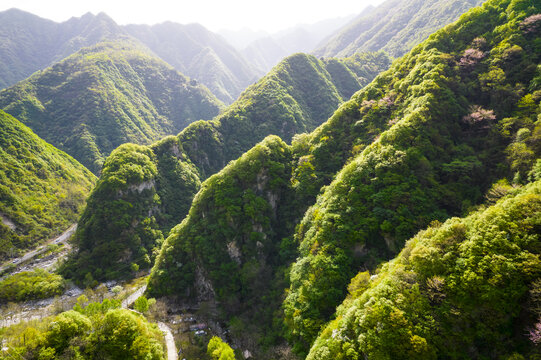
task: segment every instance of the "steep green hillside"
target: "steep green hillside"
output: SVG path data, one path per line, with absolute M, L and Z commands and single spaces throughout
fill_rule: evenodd
M 349 280 L 360 269 L 374 269 L 382 259 L 388 259 L 401 249 L 405 240 L 432 221 L 462 214 L 483 199 L 483 195 L 493 181 L 506 175 L 519 184 L 540 154 L 539 137 L 541 125 L 538 119 L 540 95 L 539 38 L 533 29 L 539 29 L 538 17 L 528 17 L 540 11 L 527 1 L 489 1 L 482 7 L 471 10 L 457 22 L 436 33 L 393 66 L 339 109 L 330 120 L 315 131 L 305 142 L 311 149 L 305 157 L 312 167 L 310 185 L 318 181 L 323 184 L 351 156 L 357 154 L 339 173 L 305 215 L 296 232 L 301 257 L 292 267 L 290 291 L 284 304 L 287 324 L 298 347 L 307 350 L 321 328 L 333 315 L 336 307 L 344 298 Z M 367 137 L 375 140 L 367 147 Z
M 256 84 L 248 88 L 237 101 L 215 120 L 206 122 L 202 121 L 192 124 L 175 137 L 169 137 L 149 147 L 126 145 L 120 147 L 107 159 L 99 182 L 81 219 L 76 236 L 80 251 L 66 271 L 69 277 L 82 278 L 88 272 L 96 279 L 113 278 L 130 273 L 130 263 L 134 262 L 143 267 L 147 267 L 153 259 L 153 247 L 159 246 L 162 232 L 166 233 L 187 215 L 194 195 L 199 189 L 201 181 L 220 170 L 230 161 L 238 157 L 269 134 L 277 134 L 288 141 L 296 133 L 312 130 L 326 119 L 342 101 L 340 94 L 353 90 L 349 85 L 360 82 L 358 75 L 342 67 L 324 63 L 311 56 L 299 54 L 286 59 Z M 386 66 L 385 57 L 374 56 L 381 61 L 381 66 Z M 367 61 L 367 65 L 370 69 L 377 62 Z M 338 88 L 333 85 L 334 78 Z M 332 73 L 326 71 L 327 66 Z
M 62 23 L 57 23 L 17 9 L 11 9 L 0 13 L 0 64 L 0 89 L 10 86 L 26 78 L 36 71 L 43 69 L 86 46 L 90 46 L 106 39 L 118 39 L 122 37 L 123 31 L 113 20 L 103 13 L 94 16 L 88 13 L 79 18 L 73 18 Z
M 62 232 L 71 224 L 77 221 L 92 186 L 96 180 L 95 176 L 67 154 L 55 148 L 38 137 L 32 131 L 10 115 L 0 111 L 0 259 L 17 255 L 21 249 L 25 249 Z
M 402 56 L 414 46 L 427 38 L 431 33 L 456 20 L 462 14 L 470 8 L 481 4 L 484 0 L 388 0 L 379 6 L 364 12 L 328 39 L 313 52 L 316 56 L 335 57 L 341 57 L 350 56 L 360 51 L 375 51 L 384 50 L 394 57 Z
M 227 321 L 236 316 L 242 317 L 242 321 L 253 318 L 253 323 L 234 336 L 247 332 L 246 337 L 257 335 L 271 338 L 270 329 L 264 334 L 260 332 L 264 325 L 271 324 L 281 300 L 276 296 L 286 285 L 283 278 L 284 269 L 281 265 L 291 262 L 287 239 L 281 242 L 291 228 L 292 213 L 281 204 L 294 195 L 289 180 L 291 172 L 291 149 L 276 136 L 270 136 L 219 172 L 206 180 L 195 197 L 188 216 L 172 230 L 162 248 L 149 281 L 151 292 L 155 294 L 173 293 L 185 302 L 216 301 L 224 317 L 220 320 Z
M 464 214 L 485 200 L 484 195 L 496 180 L 505 177 L 517 184 L 524 182 L 535 161 L 540 155 L 539 137 L 541 126 L 539 119 L 540 86 L 539 49 L 539 10 L 528 1 L 491 0 L 482 7 L 471 10 L 457 22 L 439 31 L 409 53 L 338 109 L 331 118 L 312 133 L 295 137 L 291 146 L 292 160 L 280 163 L 283 168 L 293 164 L 291 175 L 282 173 L 273 180 L 287 185 L 291 195 L 280 198 L 275 207 L 283 210 L 288 220 L 262 231 L 284 260 L 297 258 L 285 280 L 291 282 L 283 306 L 288 339 L 299 353 L 307 352 L 323 326 L 333 317 L 336 307 L 345 299 L 350 279 L 361 269 L 374 269 L 383 261 L 396 255 L 410 237 L 433 221 Z M 273 270 L 278 278 L 267 282 L 269 289 L 263 305 L 251 295 L 250 269 L 260 269 L 268 263 L 246 249 L 234 247 L 237 238 L 247 239 L 258 230 L 243 225 L 253 207 L 243 208 L 242 194 L 257 185 L 253 180 L 235 182 L 242 172 L 251 173 L 250 167 L 244 168 L 250 152 L 231 167 L 237 170 L 229 176 L 216 176 L 224 185 L 223 192 L 230 194 L 222 206 L 208 206 L 211 195 L 221 193 L 219 181 L 210 189 L 204 188 L 194 199 L 189 217 L 171 233 L 151 274 L 150 291 L 157 295 L 177 295 L 182 301 L 197 298 L 218 300 L 219 317 L 229 318 L 233 334 L 245 347 L 261 351 L 257 344 L 267 344 L 276 340 L 270 318 L 275 326 L 281 321 L 277 305 L 283 294 L 277 288 L 287 263 L 281 263 Z M 305 214 L 293 235 L 294 223 L 321 190 L 318 200 Z M 217 219 L 220 229 L 210 233 L 201 230 L 214 222 L 207 219 Z M 253 211 L 264 216 L 253 224 L 273 221 L 269 213 Z M 494 190 L 496 195 L 511 187 L 502 185 Z M 227 267 L 236 262 L 242 269 Z
M 0 92 L 0 108 L 18 118 L 48 142 L 70 154 L 93 172 L 98 173 L 106 156 L 119 145 L 128 142 L 147 144 L 169 134 L 175 134 L 195 120 L 210 119 L 219 113 L 222 105 L 207 89 L 191 81 L 162 61 L 153 57 L 143 48 L 132 42 L 104 42 L 82 50 L 49 68 L 10 88 Z
M 232 103 L 247 86 L 253 83 L 260 77 L 261 73 L 246 61 L 240 53 L 231 46 L 220 36 L 209 31 L 199 24 L 180 25 L 176 23 L 166 22 L 161 24 L 151 26 L 145 25 L 129 25 L 122 27 L 126 32 L 139 40 L 147 46 L 155 53 L 179 71 L 197 80 L 209 88 L 217 98 L 228 104 Z
M 540 248 L 541 220 L 541 180 L 521 189 L 514 189 L 503 199 L 494 205 L 476 212 L 465 218 L 454 218 L 422 231 L 410 240 L 397 258 L 383 265 L 373 278 L 367 273 L 360 273 L 350 282 L 348 297 L 338 309 L 337 318 L 322 331 L 306 359 L 370 359 L 389 358 L 393 359 L 490 358 L 534 358 L 540 354 L 533 341 L 539 338 L 540 307 L 541 273 Z

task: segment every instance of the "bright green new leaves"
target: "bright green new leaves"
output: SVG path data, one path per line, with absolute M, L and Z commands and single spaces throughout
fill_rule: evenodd
M 82 280 L 88 272 L 92 277 L 87 280 L 111 278 L 130 275 L 129 262 L 134 261 L 142 268 L 147 268 L 162 237 L 158 229 L 165 234 L 185 217 L 190 208 L 193 197 L 201 185 L 201 181 L 220 170 L 230 161 L 240 156 L 246 151 L 270 134 L 277 134 L 285 139 L 291 139 L 295 133 L 312 130 L 329 117 L 342 100 L 341 94 L 346 91 L 354 91 L 388 65 L 388 58 L 383 54 L 361 55 L 344 60 L 331 70 L 331 63 L 323 62 L 310 55 L 296 54 L 284 60 L 271 72 L 257 83 L 247 89 L 227 111 L 212 121 L 198 121 L 187 127 L 176 137 L 168 137 L 147 148 L 130 145 L 123 145 L 113 152 L 104 165 L 100 181 L 88 201 L 88 205 L 79 225 L 76 238 L 80 244 L 75 267 L 67 276 Z M 311 190 L 307 197 L 316 195 Z M 352 81 L 358 85 L 350 87 Z M 356 76 L 363 76 L 362 82 Z
M 212 360 L 235 360 L 234 350 L 226 343 L 218 337 L 214 336 L 210 340 L 207 347 L 207 353 Z
M 163 237 L 154 217 L 150 216 L 148 210 L 160 198 L 155 189 L 157 170 L 155 154 L 150 148 L 133 144 L 125 144 L 114 151 L 104 165 L 102 175 L 93 194 L 88 200 L 87 208 L 81 217 L 75 239 L 79 251 L 65 265 L 63 271 L 67 275 L 80 281 L 87 277 L 87 286 L 92 284 L 92 280 L 110 279 L 130 275 L 134 270 L 133 263 L 144 268 L 150 266 L 155 247 L 159 245 Z
M 253 333 L 246 333 L 245 337 L 259 337 L 269 339 L 276 335 L 277 329 L 271 329 L 274 316 L 280 305 L 280 298 L 276 296 L 286 285 L 283 279 L 284 264 L 289 263 L 292 259 L 286 237 L 293 228 L 291 209 L 285 204 L 295 198 L 289 180 L 291 172 L 291 152 L 289 147 L 276 136 L 270 136 L 219 172 L 206 180 L 194 199 L 188 216 L 173 229 L 163 245 L 149 280 L 149 293 L 157 296 L 173 294 L 187 301 L 217 301 L 224 320 L 230 321 L 234 316 L 240 325 L 238 336 L 245 336 L 246 328 L 255 329 Z
M 506 1 L 490 1 L 483 8 L 472 10 L 455 23 L 438 32 L 416 48 L 341 107 L 330 120 L 304 140 L 315 180 L 324 183 L 350 155 L 355 156 L 336 176 L 298 226 L 296 235 L 301 256 L 291 268 L 291 285 L 284 304 L 286 323 L 299 350 L 307 350 L 325 323 L 333 316 L 336 306 L 344 299 L 348 282 L 359 269 L 374 269 L 382 259 L 389 258 L 398 252 L 407 238 L 434 220 L 461 214 L 471 206 L 483 200 L 481 196 L 497 178 L 506 175 L 523 183 L 535 161 L 540 155 L 537 135 L 539 124 L 539 89 L 534 81 L 539 55 L 528 33 L 523 32 L 519 25 L 528 15 L 538 11 L 524 2 L 522 11 L 507 11 L 519 3 Z M 463 59 L 477 47 L 485 51 L 473 64 Z M 500 64 L 504 76 L 498 71 L 492 74 L 492 64 Z M 367 134 L 373 134 L 375 141 L 366 147 Z M 508 92 L 509 87 L 519 92 L 520 96 Z M 470 26 L 475 26 L 476 33 L 471 32 Z M 363 136 L 356 135 L 363 128 Z M 531 93 L 524 95 L 527 87 Z
M 47 298 L 62 294 L 65 288 L 66 284 L 63 278 L 59 275 L 49 273 L 42 269 L 37 269 L 32 271 L 22 272 L 9 276 L 0 281 L 0 301 L 6 302 L 9 301 L 22 301 Z
M 48 144 L 37 136 L 32 131 L 10 115 L 0 111 L 0 258 L 17 255 L 20 250 L 30 247 L 63 231 L 76 221 L 83 208 L 85 200 L 96 180 L 95 176 L 70 156 Z
M 485 358 L 507 357 L 516 352 L 527 356 L 533 345 L 524 336 L 529 319 L 520 317 L 521 309 L 532 301 L 527 295 L 533 281 L 541 275 L 539 236 L 541 205 L 541 183 L 538 181 L 519 190 L 486 209 L 478 211 L 465 218 L 455 218 L 421 232 L 408 242 L 405 248 L 396 259 L 386 264 L 370 282 L 369 289 L 357 295 L 338 309 L 337 316 L 321 333 L 311 350 L 308 359 L 343 359 L 382 358 L 387 359 Z
M 4 339 L 10 350 L 19 354 L 26 359 L 61 359 L 65 358 L 78 359 L 104 359 L 117 360 L 126 359 L 149 360 L 164 360 L 163 334 L 155 324 L 151 324 L 142 316 L 124 309 L 119 309 L 120 302 L 106 299 L 101 303 L 90 303 L 83 307 L 79 302 L 72 310 L 60 314 L 52 318 L 47 318 L 28 327 L 23 336 L 28 337 L 28 341 L 22 342 L 18 341 L 18 333 L 15 339 L 9 332 Z
M 206 180 L 194 200 L 188 216 L 181 224 L 174 228 L 164 244 L 149 281 L 150 292 L 156 294 L 174 293 L 207 298 L 214 295 L 221 301 L 223 306 L 231 311 L 238 311 L 241 298 L 249 295 L 254 297 L 258 291 L 266 291 L 261 279 L 272 277 L 273 264 L 277 259 L 281 231 L 278 226 L 285 218 L 277 206 L 285 197 L 289 196 L 290 150 L 278 137 L 269 137 L 236 160 L 231 163 L 220 172 Z
M 125 359 L 127 358 L 139 360 L 156 360 L 163 359 L 164 355 L 161 340 L 162 335 L 155 325 L 150 325 L 144 318 L 124 309 L 115 309 L 107 312 L 103 320 L 101 331 L 95 336 L 102 341 L 97 347 L 97 353 L 101 353 L 110 359 Z

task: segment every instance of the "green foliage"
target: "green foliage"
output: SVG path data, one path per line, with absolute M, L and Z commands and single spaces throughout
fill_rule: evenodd
M 69 345 L 70 341 L 75 337 L 79 337 L 88 334 L 92 326 L 91 320 L 84 315 L 74 310 L 72 310 L 59 314 L 49 326 L 49 328 L 45 336 L 46 349 L 53 349 L 55 354 L 61 354 Z M 43 352 L 40 352 L 40 357 L 43 357 Z
M 209 341 L 207 348 L 207 353 L 209 357 L 213 360 L 235 360 L 235 357 L 233 349 L 219 337 L 213 336 Z
M 0 107 L 23 122 L 48 142 L 70 154 L 94 173 L 99 173 L 105 158 L 113 149 L 126 142 L 147 144 L 164 136 L 177 133 L 195 120 L 210 119 L 220 112 L 222 104 L 203 86 L 193 84 L 184 76 L 159 59 L 152 56 L 148 50 L 132 41 L 102 42 L 92 47 L 83 49 L 49 68 L 35 74 L 28 79 L 0 93 Z
M 333 82 L 340 93 L 343 99 L 348 99 L 356 92 L 363 87 L 367 85 L 380 73 L 388 69 L 391 63 L 391 58 L 383 51 L 377 52 L 369 52 L 357 53 L 347 58 L 327 59 L 323 60 L 326 65 L 326 70 L 331 74 Z
M 521 312 L 527 304 L 536 304 L 536 290 L 528 291 L 541 274 L 539 235 L 541 203 L 541 182 L 537 182 L 485 209 L 477 211 L 465 218 L 455 218 L 421 232 L 411 239 L 396 259 L 384 265 L 369 285 L 369 289 L 354 297 L 354 301 L 342 305 L 337 312 L 337 319 L 327 325 L 314 344 L 307 359 L 391 358 L 395 359 L 418 358 L 509 358 L 514 353 L 527 355 L 534 350 L 534 344 L 527 339 L 524 329 L 532 324 L 527 314 Z
M 277 296 L 286 284 L 283 280 L 284 265 L 292 260 L 291 253 L 282 251 L 283 238 L 293 227 L 291 211 L 288 207 L 277 205 L 294 196 L 289 181 L 291 170 L 291 153 L 289 147 L 277 137 L 270 136 L 221 171 L 207 179 L 194 199 L 190 212 L 183 222 L 174 228 L 164 243 L 151 274 L 148 291 L 153 295 L 175 294 L 188 301 L 196 297 L 201 300 L 217 300 L 225 321 L 235 316 L 241 321 L 256 323 L 262 327 L 271 323 L 281 302 Z M 280 330 L 267 328 L 265 334 L 245 334 L 249 336 L 266 336 L 269 340 Z
M 81 281 L 89 271 L 96 280 L 128 275 L 126 263 L 133 260 L 142 268 L 147 268 L 152 261 L 162 238 L 160 233 L 166 234 L 187 215 L 194 197 L 201 185 L 201 181 L 220 170 L 230 161 L 238 157 L 269 134 L 277 134 L 289 141 L 295 133 L 312 130 L 329 116 L 343 99 L 333 83 L 337 75 L 331 76 L 326 70 L 326 64 L 309 55 L 298 54 L 285 59 L 273 71 L 247 90 L 227 111 L 212 121 L 198 121 L 187 127 L 176 137 L 167 137 L 147 148 L 124 145 L 115 150 L 104 164 L 100 180 L 88 201 L 87 207 L 82 217 L 75 237 L 80 249 L 66 271 L 66 276 Z M 375 76 L 375 68 L 386 66 L 386 58 L 383 54 L 367 55 L 346 61 L 365 77 Z M 348 76 L 355 79 L 354 73 L 348 70 Z M 362 67 L 364 57 L 368 68 Z
M 523 89 L 530 88 L 540 56 L 526 34 L 513 25 L 537 10 L 529 6 L 522 12 L 506 11 L 516 3 L 507 1 L 489 1 L 482 8 L 470 11 L 457 22 L 437 32 L 382 74 L 345 104 L 323 125 L 302 142 L 301 155 L 309 157 L 312 168 L 309 181 L 323 184 L 334 175 L 334 180 L 319 196 L 315 205 L 307 211 L 296 232 L 301 257 L 292 267 L 290 276 L 291 284 L 284 306 L 286 324 L 299 351 L 307 351 L 324 324 L 333 317 L 337 305 L 345 298 L 347 285 L 359 268 L 374 269 L 381 260 L 394 256 L 402 247 L 405 240 L 432 221 L 462 214 L 484 199 L 482 195 L 496 179 L 518 173 L 518 181 L 525 181 L 529 171 L 540 154 L 536 138 L 530 139 L 538 127 L 539 98 L 532 107 L 529 103 L 538 87 L 533 86 L 527 95 Z M 486 37 L 483 45 L 487 55 L 473 68 L 464 69 L 459 63 L 465 49 L 479 43 L 479 34 Z M 489 87 L 480 74 L 490 73 L 492 64 L 499 64 L 506 75 Z M 521 46 L 519 61 L 499 48 L 514 49 L 514 45 Z M 349 162 L 335 177 L 334 174 L 350 156 Z M 507 92 L 509 87 L 519 95 Z
M 156 200 L 155 179 L 157 174 L 156 157 L 150 148 L 133 144 L 125 144 L 114 151 L 104 164 L 103 171 L 94 191 L 88 200 L 88 204 L 80 219 L 74 240 L 78 247 L 78 253 L 67 261 L 62 270 L 67 277 L 82 281 L 84 277 L 90 276 L 85 282 L 90 283 L 94 280 L 111 279 L 130 276 L 140 268 L 148 268 L 154 255 L 155 248 L 160 246 L 163 236 L 153 216 L 149 217 L 148 210 Z
M 34 246 L 38 243 L 60 233 L 74 223 L 82 211 L 87 197 L 97 178 L 70 156 L 48 144 L 37 136 L 28 128 L 6 113 L 0 111 L 0 258 L 17 255 L 20 250 Z
M 98 347 L 97 352 L 106 356 L 110 359 L 142 359 L 156 360 L 164 358 L 163 347 L 160 340 L 162 336 L 161 332 L 155 325 L 151 326 L 143 318 L 138 316 L 127 310 L 121 309 L 107 311 L 103 319 L 103 326 L 99 334 L 94 334 L 103 338 L 103 343 Z
M 366 273 L 355 278 L 360 269 L 374 271 L 381 262 L 395 256 L 410 237 L 429 224 L 465 214 L 486 198 L 492 203 L 515 192 L 517 185 L 538 174 L 539 144 L 539 52 L 530 32 L 522 30 L 520 23 L 540 10 L 524 0 L 491 0 L 431 36 L 340 107 L 329 120 L 310 134 L 297 135 L 290 146 L 271 136 L 214 175 L 226 163 L 248 149 L 260 134 L 271 131 L 288 136 L 311 127 L 304 116 L 315 110 L 321 115 L 332 108 L 325 99 L 337 99 L 347 86 L 334 87 L 330 93 L 314 85 L 327 86 L 331 81 L 296 73 L 325 74 L 325 63 L 304 55 L 294 55 L 275 68 L 274 72 L 247 90 L 240 100 L 213 122 L 195 122 L 175 138 L 168 138 L 150 148 L 130 149 L 147 155 L 150 181 L 124 185 L 144 189 L 126 205 L 126 215 L 118 230 L 128 233 L 149 214 L 157 214 L 148 231 L 175 220 L 157 213 L 164 201 L 158 182 L 165 184 L 164 193 L 171 194 L 176 173 L 183 174 L 189 189 L 198 189 L 197 178 L 204 179 L 186 218 L 170 232 L 151 272 L 148 289 L 152 295 L 177 295 L 181 301 L 210 301 L 219 310 L 210 316 L 230 323 L 233 334 L 252 348 L 278 343 L 284 314 L 288 339 L 299 353 L 306 353 L 324 326 L 335 315 L 336 307 L 342 302 L 346 308 L 373 293 L 372 282 Z M 344 358 L 362 358 L 363 353 L 375 358 L 434 358 L 445 345 L 434 346 L 435 316 L 431 311 L 434 302 L 443 302 L 448 279 L 441 273 L 433 273 L 421 286 L 407 276 L 395 290 L 390 279 L 362 325 L 367 338 L 358 338 L 356 321 L 349 322 L 348 345 L 331 350 Z M 499 311 L 493 325 L 476 328 L 472 324 L 489 317 L 492 307 L 479 316 L 474 307 L 462 311 L 466 324 L 459 328 L 470 336 L 474 345 L 458 339 L 450 350 L 475 348 L 469 356 L 495 357 L 479 344 L 486 327 L 488 340 L 496 342 L 497 330 L 511 328 L 501 313 L 516 318 L 511 308 L 490 297 L 487 304 Z M 128 193 L 106 193 L 114 185 L 103 182 L 92 196 L 108 200 Z M 113 255 L 122 262 L 135 249 L 131 245 Z M 470 267 L 461 280 L 482 286 L 483 276 L 468 278 Z M 511 288 L 513 296 L 502 299 L 513 304 L 526 293 Z M 95 273 L 115 266 L 111 257 Z M 495 180 L 515 177 L 515 184 L 503 181 L 491 188 Z M 527 237 L 539 231 L 537 225 L 525 229 Z M 329 331 L 325 336 L 342 340 L 339 332 Z M 316 356 L 325 357 L 332 351 L 325 348 Z M 534 277 L 538 270 L 534 257 L 531 262 Z M 91 258 L 108 258 L 109 250 Z M 289 281 L 281 315 L 279 307 Z M 354 73 L 341 70 L 330 77 Z M 168 204 L 179 215 L 185 210 Z M 501 274 L 513 268 L 506 262 Z M 299 216 L 311 203 L 301 222 Z M 466 290 L 476 294 L 474 285 Z M 98 243 L 97 236 L 87 244 Z M 157 175 L 151 169 L 154 163 Z
M 7 277 L 0 281 L 0 301 L 4 302 L 11 301 L 22 301 L 47 298 L 62 294 L 66 285 L 64 279 L 59 275 L 53 274 L 41 269 L 37 269 L 29 272 L 21 272 Z
M 146 313 L 149 309 L 150 306 L 156 302 L 156 300 L 152 298 L 148 299 L 144 296 L 139 296 L 134 303 L 134 309 L 139 312 L 142 313 Z
M 120 309 L 120 301 L 106 299 L 101 303 L 90 303 L 83 307 L 80 303 L 75 304 L 74 310 L 61 313 L 53 318 L 46 318 L 26 329 L 23 334 L 16 331 L 7 334 L 4 338 L 4 344 L 23 358 L 28 359 L 114 359 L 163 360 L 164 354 L 163 335 L 155 324 L 150 324 L 144 317 L 124 309 Z M 26 338 L 24 342 L 17 341 L 22 337 Z
M 472 7 L 480 5 L 483 1 L 477 0 L 443 0 L 438 1 L 406 0 L 389 0 L 374 8 L 365 10 L 354 20 L 346 25 L 335 34 L 323 45 L 314 51 L 316 56 L 335 57 L 350 56 L 358 52 L 375 51 L 384 50 L 394 57 L 398 57 L 403 55 L 414 46 L 426 39 L 433 32 L 456 20 L 466 11 Z

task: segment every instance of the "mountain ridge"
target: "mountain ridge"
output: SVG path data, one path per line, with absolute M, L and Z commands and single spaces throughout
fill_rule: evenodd
M 414 46 L 424 40 L 433 32 L 445 25 L 455 20 L 468 9 L 481 4 L 484 0 L 452 0 L 446 1 L 432 0 L 428 3 L 415 0 L 402 1 L 396 0 L 389 0 L 376 7 L 363 12 L 354 20 L 323 42 L 312 53 L 317 56 L 332 57 L 346 57 L 360 51 L 377 51 L 382 50 L 387 52 L 394 57 L 401 56 Z
M 154 57 L 143 47 L 134 42 L 103 42 L 81 50 L 60 62 L 7 89 L 0 91 L 0 107 L 20 119 L 45 140 L 69 153 L 94 172 L 98 173 L 104 158 L 117 146 L 126 142 L 149 143 L 169 134 L 177 133 L 190 123 L 202 119 L 209 119 L 218 114 L 222 107 L 221 103 L 205 88 L 190 80 L 159 59 Z
M 91 46 L 103 41 L 136 39 L 179 71 L 190 77 L 207 73 L 214 74 L 198 80 L 212 90 L 219 99 L 230 104 L 246 86 L 254 82 L 262 74 L 250 66 L 237 51 L 222 38 L 198 24 L 183 25 L 170 22 L 152 26 L 140 25 L 119 25 L 105 13 L 101 12 L 96 15 L 89 12 L 79 17 L 73 17 L 63 22 L 58 23 L 18 9 L 14 8 L 0 13 L 0 39 L 3 45 L 0 49 L 0 88 L 11 86 L 25 79 L 35 72 L 46 68 L 87 46 Z M 218 54 L 220 66 L 201 67 L 198 63 L 191 63 L 195 55 L 188 59 L 184 59 L 183 51 L 196 49 L 200 52 L 209 47 Z M 161 30 L 167 28 L 168 35 Z
M 143 239 L 145 249 L 138 252 L 157 255 L 149 249 L 161 243 L 161 234 L 166 233 L 187 214 L 194 195 L 198 192 L 202 182 L 270 134 L 278 134 L 289 141 L 297 133 L 311 130 L 327 118 L 343 100 L 341 94 L 352 91 L 351 87 L 345 86 L 332 78 L 348 79 L 358 88 L 362 86 L 357 74 L 352 71 L 337 72 L 333 67 L 332 75 L 325 69 L 330 65 L 310 55 L 296 54 L 285 59 L 266 76 L 243 92 L 237 101 L 212 121 L 199 121 L 192 124 L 175 137 L 170 136 L 147 147 L 121 146 L 106 160 L 101 177 L 82 217 L 75 237 L 84 251 L 74 256 L 74 269 L 87 269 L 96 279 L 129 276 L 129 273 L 120 274 L 115 272 L 118 261 L 115 254 L 109 247 L 122 242 L 122 247 L 132 251 L 132 239 L 136 237 Z M 351 65 L 357 73 L 366 77 L 375 76 L 377 67 L 386 68 L 389 60 L 381 53 L 365 59 L 369 69 L 362 69 L 363 57 L 350 59 L 352 64 L 358 64 L 358 69 Z M 109 209 L 123 208 L 129 202 L 131 207 L 113 215 Z M 124 220 L 111 227 L 110 220 L 120 215 Z M 77 274 L 72 270 L 67 269 L 68 276 L 80 279 L 84 274 Z M 90 255 L 99 248 L 107 248 L 97 256 Z M 132 165 L 138 176 L 129 178 Z M 149 266 L 151 257 L 138 265 Z M 134 255 L 131 259 L 142 259 Z M 111 271 L 106 275 L 103 270 Z

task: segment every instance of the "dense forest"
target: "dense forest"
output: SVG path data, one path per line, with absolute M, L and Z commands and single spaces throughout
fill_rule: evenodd
M 0 258 L 8 259 L 47 241 L 77 221 L 77 228 L 67 247 L 49 241 L 47 267 L 41 263 L 3 266 L 14 271 L 0 279 L 1 358 L 48 359 L 166 359 L 177 353 L 180 359 L 204 359 L 538 359 L 541 355 L 541 5 L 537 0 L 463 0 L 387 1 L 377 7 L 370 7 L 324 43 L 315 56 L 298 52 L 283 59 L 266 75 L 248 87 L 257 71 L 218 37 L 198 25 L 119 26 L 103 14 L 69 20 L 74 27 L 60 47 L 51 50 L 45 61 L 73 48 L 72 55 L 0 92 L 0 191 Z M 92 35 L 79 40 L 101 39 L 89 47 L 78 47 L 69 37 L 84 18 Z M 20 38 L 59 27 L 59 23 L 39 22 Z M 15 24 L 27 15 L 13 9 L 0 15 L 13 14 Z M 43 305 L 47 312 L 31 320 L 32 309 Z M 177 71 L 196 72 L 192 80 Z M 231 105 L 225 107 L 203 83 L 223 100 Z M 0 50 L 1 60 L 14 52 Z M 115 35 L 102 42 L 104 32 Z
M 532 340 L 540 331 L 533 325 L 539 321 L 539 293 L 541 269 L 540 254 L 541 173 L 540 168 L 530 176 L 538 181 L 523 187 L 510 187 L 494 205 L 481 208 L 464 218 L 452 218 L 442 224 L 436 221 L 407 242 L 405 247 L 395 259 L 380 266 L 374 275 L 364 272 L 357 273 L 348 286 L 348 295 L 337 310 L 336 317 L 319 335 L 306 359 L 357 359 L 362 357 L 400 359 L 475 358 L 534 358 L 540 354 Z M 525 335 L 530 325 L 532 330 L 531 338 Z
M 81 280 L 86 277 L 88 281 L 110 279 L 133 274 L 132 269 L 149 268 L 160 246 L 162 237 L 187 214 L 193 197 L 205 179 L 218 171 L 269 134 L 277 134 L 288 141 L 296 133 L 312 130 L 328 118 L 339 104 L 389 65 L 389 59 L 384 53 L 359 55 L 341 60 L 320 61 L 309 55 L 297 54 L 285 59 L 257 83 L 247 89 L 237 101 L 213 121 L 200 121 L 192 124 L 175 137 L 168 137 L 148 147 L 124 145 L 115 150 L 105 162 L 99 182 L 89 199 L 75 236 L 79 249 L 66 268 L 67 276 Z
M 12 257 L 19 254 L 21 250 L 35 246 L 40 242 L 67 229 L 71 223 L 76 222 L 84 207 L 85 201 L 96 179 L 94 175 L 68 155 L 47 143 L 16 119 L 0 110 L 0 258 Z
M 212 118 L 219 113 L 223 106 L 205 87 L 175 71 L 171 66 L 151 55 L 148 50 L 130 41 L 103 42 L 81 50 L 51 67 L 36 73 L 28 79 L 0 92 L 0 107 L 23 122 L 46 141 L 71 155 L 93 172 L 98 174 L 105 158 L 113 149 L 126 142 L 148 144 L 165 136 L 177 133 L 193 121 Z
M 504 177 L 516 185 L 527 182 L 529 172 L 539 155 L 538 42 L 534 41 L 538 27 L 536 9 L 526 1 L 489 1 L 482 7 L 469 12 L 458 21 L 433 35 L 339 108 L 329 120 L 311 134 L 295 137 L 290 150 L 294 158 L 271 166 L 282 175 L 269 180 L 284 187 L 280 192 L 294 191 L 292 196 L 278 196 L 267 190 L 261 180 L 269 170 L 260 168 L 257 147 L 214 177 L 208 178 L 194 199 L 189 215 L 167 238 L 151 275 L 150 290 L 153 295 L 173 294 L 187 301 L 198 296 L 215 298 L 225 319 L 235 318 L 242 323 L 240 337 L 254 337 L 261 343 L 274 340 L 269 328 L 280 312 L 280 306 L 261 306 L 258 301 L 274 304 L 281 298 L 280 291 L 274 291 L 271 280 L 265 281 L 268 296 L 254 297 L 260 278 L 280 278 L 281 261 L 274 269 L 269 254 L 296 259 L 288 279 L 291 285 L 283 306 L 288 339 L 299 354 L 307 352 L 322 326 L 333 317 L 335 309 L 346 296 L 348 285 L 358 269 L 375 270 L 382 261 L 396 255 L 407 239 L 432 222 L 467 213 L 472 207 L 482 202 L 492 183 Z M 274 219 L 268 208 L 281 209 L 287 220 L 273 227 Z M 322 193 L 295 229 L 295 221 L 321 189 Z M 246 165 L 253 155 L 254 176 L 235 180 L 241 174 L 251 174 Z M 209 218 L 218 228 L 208 233 L 202 230 L 209 227 Z M 265 146 L 277 140 L 267 139 L 258 146 Z M 289 174 L 287 168 L 289 163 L 294 164 Z

